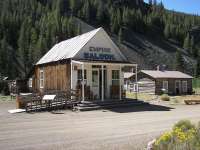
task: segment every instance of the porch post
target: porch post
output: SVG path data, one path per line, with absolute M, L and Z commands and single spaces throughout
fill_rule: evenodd
M 73 88 L 73 82 L 72 84 L 73 80 L 73 62 L 71 60 L 71 91 Z
M 136 64 L 136 69 L 135 73 L 136 73 L 135 77 L 136 85 L 136 101 L 138 98 L 138 79 L 136 78 L 138 78 L 137 74 L 138 70 L 138 66 Z
M 101 68 L 102 72 L 101 71 L 102 75 L 102 87 L 101 92 L 102 90 L 101 95 L 102 93 L 101 98 L 103 102 L 104 100 L 104 66 L 102 64 Z
M 84 64 L 82 64 L 82 99 L 83 103 L 85 99 L 84 88 Z
M 122 98 L 121 93 L 121 66 L 120 64 L 119 77 L 119 87 L 120 85 L 119 90 L 119 100 L 123 99 Z

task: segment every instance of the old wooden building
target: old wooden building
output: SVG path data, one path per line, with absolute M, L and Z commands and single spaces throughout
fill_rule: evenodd
M 59 43 L 57 44 L 39 60 L 35 66 L 34 73 L 32 77 L 29 81 L 29 87 L 34 91 L 38 92 L 42 92 L 50 90 L 61 90 L 63 91 L 72 89 L 81 91 L 82 98 L 83 102 L 85 99 L 89 100 L 101 100 L 103 101 L 109 99 L 122 99 L 123 87 L 123 81 L 124 83 L 123 74 L 123 67 L 137 68 L 137 65 L 127 61 L 126 57 L 122 54 L 120 50 L 114 43 L 110 38 L 103 28 L 99 28 L 92 31 L 73 38 Z
M 155 94 L 158 94 L 167 93 L 171 95 L 190 94 L 192 94 L 192 81 L 193 77 L 187 74 L 177 71 L 156 70 L 155 70 L 141 70 L 138 74 L 138 82 L 142 81 L 145 77 L 145 79 L 149 79 L 155 82 Z

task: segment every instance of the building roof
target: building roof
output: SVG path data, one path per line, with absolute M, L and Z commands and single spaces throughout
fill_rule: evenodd
M 96 29 L 81 35 L 75 37 L 61 42 L 57 44 L 44 55 L 36 64 L 37 65 L 38 65 L 51 62 L 55 62 L 59 60 L 63 60 L 65 59 L 72 58 L 87 44 L 89 40 L 93 38 L 93 37 L 98 31 L 103 30 L 103 28 L 99 28 L 97 29 Z
M 124 74 L 124 78 L 127 79 L 131 78 L 134 74 L 135 76 L 135 73 L 131 72 L 125 72 Z
M 189 79 L 193 78 L 193 77 L 187 74 L 183 73 L 179 71 L 163 71 L 149 70 L 141 70 L 141 72 L 146 74 L 154 78 L 176 78 L 174 79 L 182 78 Z

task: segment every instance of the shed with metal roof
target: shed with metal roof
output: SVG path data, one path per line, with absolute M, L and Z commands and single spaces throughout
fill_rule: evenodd
M 155 82 L 155 94 L 158 94 L 167 93 L 171 95 L 190 94 L 192 94 L 192 81 L 193 77 L 189 75 L 179 71 L 175 71 L 159 70 L 141 70 L 138 74 L 138 81 L 139 81 L 145 78 L 148 78 Z

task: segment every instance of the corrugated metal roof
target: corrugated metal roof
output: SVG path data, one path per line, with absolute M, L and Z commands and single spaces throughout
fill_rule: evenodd
M 188 79 L 193 78 L 193 77 L 187 74 L 177 71 L 161 71 L 147 70 L 142 70 L 140 71 L 154 78 L 184 78 Z
M 81 35 L 75 37 L 61 42 L 57 44 L 44 55 L 36 64 L 37 65 L 46 63 L 53 62 L 60 60 L 71 58 L 73 58 L 81 49 L 82 48 L 87 44 L 89 40 L 93 38 L 93 37 L 98 31 L 103 30 L 103 28 L 99 28 L 97 29 L 96 29 Z

